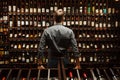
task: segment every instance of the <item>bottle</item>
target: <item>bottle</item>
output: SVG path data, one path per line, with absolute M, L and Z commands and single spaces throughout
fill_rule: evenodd
M 36 50 L 38 48 L 38 44 L 35 44 L 34 47 Z
M 22 47 L 22 45 L 20 44 L 18 44 L 18 49 L 21 49 Z
M 27 80 L 27 79 L 23 77 L 21 80 Z
M 6 80 L 6 77 L 3 77 L 2 80 Z
M 106 78 L 107 76 L 107 80 L 111 80 L 111 79 L 106 70 L 104 69 L 102 70 L 104 71 Z
M 69 79 L 67 80 L 74 80 L 73 75 L 73 74 L 70 70 L 69 75 Z
M 25 62 L 25 55 L 26 54 L 22 53 L 22 62 Z
M 102 76 L 99 69 L 97 67 L 96 69 L 98 76 L 98 78 L 97 76 L 98 80 L 104 80 L 106 79 L 102 77 L 104 76 Z
M 88 80 L 87 75 L 84 71 L 83 76 L 83 80 Z
M 95 52 L 94 54 L 94 62 L 98 61 L 97 58 L 97 56 Z
M 22 58 L 20 54 L 18 56 L 18 63 L 21 62 Z
M 3 41 L 3 36 L 0 35 L 0 44 L 1 44 L 5 43 Z
M 30 55 L 27 51 L 26 55 L 25 59 L 26 57 L 26 63 L 30 63 L 30 58 L 29 57 Z
M 90 60 L 88 61 L 92 62 L 93 60 L 93 56 L 90 56 L 89 58 Z
M 17 63 L 18 61 L 18 59 L 16 55 L 14 58 L 14 63 Z
M 32 78 L 31 80 L 38 80 L 36 78 Z
M 26 49 L 29 49 L 30 45 L 28 44 L 26 44 Z
M 115 73 L 114 72 L 110 67 L 109 69 L 112 75 L 112 79 L 114 80 L 118 80 Z
M 97 80 L 96 76 L 95 75 L 93 70 L 91 69 L 90 68 L 91 75 L 92 73 L 93 80 Z
M 33 63 L 34 62 L 34 58 L 31 54 L 30 56 L 30 62 Z
M 91 12 L 91 6 L 89 2 L 88 4 L 88 8 L 87 13 L 90 14 Z
M 115 21 L 115 27 L 118 27 L 119 22 L 117 21 Z

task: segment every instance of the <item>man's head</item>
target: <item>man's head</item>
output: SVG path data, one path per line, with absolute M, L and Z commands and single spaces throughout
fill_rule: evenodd
M 64 15 L 64 11 L 61 9 L 59 9 L 55 11 L 54 18 L 57 24 L 58 23 L 59 23 L 63 21 Z

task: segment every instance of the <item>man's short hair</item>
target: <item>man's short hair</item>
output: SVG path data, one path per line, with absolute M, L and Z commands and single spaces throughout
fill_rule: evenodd
M 57 9 L 59 10 L 55 11 L 54 18 L 57 23 L 58 23 L 63 21 L 64 13 L 63 9 Z

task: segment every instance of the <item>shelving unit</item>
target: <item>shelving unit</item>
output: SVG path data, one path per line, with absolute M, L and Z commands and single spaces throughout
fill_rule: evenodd
M 41 36 L 44 29 L 54 24 L 53 16 L 53 12 L 59 8 L 62 8 L 65 12 L 65 20 L 63 23 L 64 26 L 71 28 L 74 32 L 77 40 L 79 51 L 81 54 L 80 58 L 81 64 L 85 65 L 89 64 L 93 65 L 94 64 L 100 64 L 105 65 L 106 63 L 110 64 L 114 64 L 116 67 L 116 64 L 120 64 L 119 62 L 120 60 L 118 56 L 119 56 L 120 48 L 120 41 L 119 43 L 120 37 L 119 38 L 120 30 L 120 14 L 120 9 L 119 11 L 120 5 L 120 1 L 118 0 L 56 0 L 6 0 L 1 0 L 0 3 L 0 55 L 9 55 L 10 58 L 4 61 L 1 57 L 0 63 L 3 64 L 9 63 L 16 64 L 35 64 L 37 59 L 36 57 L 37 53 L 37 49 L 39 45 L 39 40 Z M 74 60 L 70 60 L 73 61 L 74 64 Z
M 13 80 L 52 80 L 50 79 L 55 80 L 61 80 L 57 77 L 60 75 L 57 74 L 58 70 L 56 69 L 51 69 L 39 70 L 35 68 L 31 69 L 26 68 L 22 69 L 17 68 L 15 69 L 10 68 L 12 69 L 1 68 L 3 69 L 0 69 L 0 73 L 3 75 L 0 75 L 0 79 L 2 80 L 6 79 Z M 65 75 L 66 73 L 66 80 L 72 79 L 76 80 L 80 80 L 89 79 L 87 80 L 91 79 L 94 80 L 99 79 L 110 80 L 114 79 L 118 80 L 120 79 L 119 74 L 120 76 L 120 68 L 96 68 L 92 69 L 94 68 L 88 68 L 90 69 L 85 69 L 77 70 L 73 69 L 73 70 L 68 69 L 64 70 L 66 71 Z M 113 72 L 115 73 L 112 73 Z
M 75 35 L 77 41 L 80 54 L 81 54 L 79 58 L 82 69 L 76 70 L 71 68 L 75 62 L 74 58 L 72 57 L 72 53 L 70 57 L 71 64 L 70 68 L 64 69 L 67 80 L 71 78 L 72 80 L 72 78 L 76 80 L 90 79 L 94 80 L 99 79 L 110 80 L 114 79 L 116 80 L 120 80 L 120 57 L 119 59 L 120 53 L 120 36 L 119 38 L 120 32 L 120 0 L 0 0 L 0 80 L 4 80 L 8 79 L 13 80 L 47 80 L 52 79 L 59 80 L 60 76 L 58 69 L 54 68 L 42 70 L 37 69 L 37 60 L 36 56 L 38 51 L 37 49 L 39 45 L 39 41 L 41 36 L 44 29 L 53 25 L 54 25 L 54 18 L 53 20 L 54 11 L 60 8 L 64 9 L 65 15 L 63 25 L 70 28 L 74 31 Z M 45 67 L 48 60 L 47 59 L 47 53 L 45 53 L 46 55 L 44 59 L 43 60 Z
M 8 57 L 7 57 L 9 52 L 8 49 L 9 45 L 8 40 L 8 30 L 9 32 L 8 27 L 8 21 L 7 8 L 7 3 L 5 2 L 0 2 L 0 64 L 8 64 Z

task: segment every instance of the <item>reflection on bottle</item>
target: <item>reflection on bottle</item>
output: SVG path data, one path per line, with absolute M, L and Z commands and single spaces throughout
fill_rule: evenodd
M 84 71 L 83 76 L 83 80 L 88 80 L 87 75 Z
M 3 77 L 2 80 L 6 80 L 6 77 Z
M 22 78 L 21 80 L 28 80 L 26 78 Z
M 69 80 L 74 80 L 73 75 L 73 74 L 70 70 L 69 75 Z
M 112 75 L 113 80 L 118 80 L 115 74 L 111 68 L 109 68 L 110 71 Z

